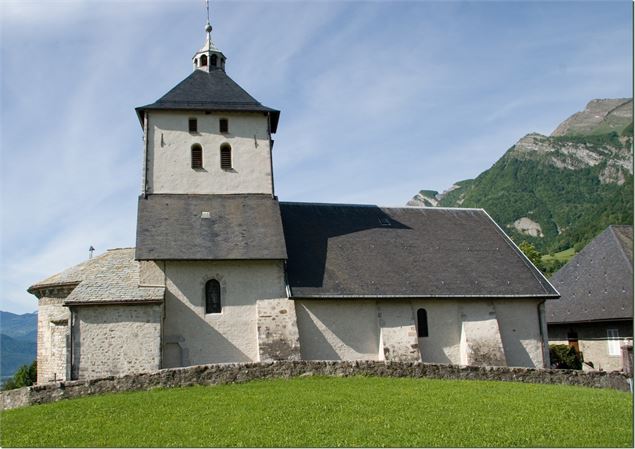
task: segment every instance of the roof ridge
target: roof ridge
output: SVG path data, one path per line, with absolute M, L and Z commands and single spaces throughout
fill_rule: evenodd
M 614 242 L 617 246 L 622 256 L 626 262 L 627 265 L 631 272 L 633 271 L 633 266 L 624 248 L 624 246 L 621 241 L 619 236 L 616 233 L 614 227 L 615 225 L 609 225 L 607 229 L 608 230 L 609 230 Z

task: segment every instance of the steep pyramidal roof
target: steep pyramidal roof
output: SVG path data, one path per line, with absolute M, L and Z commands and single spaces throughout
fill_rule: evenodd
M 288 259 L 287 264 L 288 280 L 293 298 L 382 297 L 527 297 L 558 298 L 558 293 L 482 209 L 403 208 L 386 208 L 359 205 L 284 203 L 280 204 Z
M 583 322 L 600 320 L 633 319 L 633 226 L 610 226 L 592 241 L 550 279 L 562 296 L 560 300 L 547 303 L 546 310 L 548 323 Z
M 221 68 L 209 71 L 195 70 L 187 77 L 154 103 L 136 108 L 138 114 L 141 120 L 146 110 L 196 110 L 242 112 L 261 112 L 271 114 L 271 132 L 276 132 L 280 112 L 262 105 L 235 82 Z

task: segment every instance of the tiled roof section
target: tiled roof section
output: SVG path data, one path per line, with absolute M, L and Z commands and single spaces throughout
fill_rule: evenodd
M 269 195 L 187 195 L 153 194 L 146 198 L 140 197 L 138 207 L 136 259 L 141 260 L 221 260 L 244 259 L 287 259 L 278 202 Z
M 547 302 L 546 309 L 548 323 L 584 322 L 600 320 L 633 319 L 633 226 L 610 226 L 592 241 L 553 276 L 551 280 L 562 296 L 560 300 Z
M 382 208 L 375 206 L 324 204 L 280 203 L 288 257 L 288 280 L 293 298 L 381 297 L 558 297 L 557 293 L 545 278 L 541 275 L 483 210 L 471 209 L 411 208 Z
M 195 110 L 228 111 L 262 112 L 271 114 L 271 120 L 272 132 L 276 132 L 280 112 L 262 105 L 243 89 L 221 69 L 208 72 L 201 70 L 195 70 L 186 78 L 178 84 L 156 102 L 136 109 L 140 115 L 147 110 Z
M 79 283 L 66 299 L 66 304 L 94 303 L 149 302 L 158 302 L 163 300 L 164 294 L 164 287 L 139 287 L 139 263 L 134 258 L 134 248 L 125 248 L 121 249 L 113 249 L 35 284 L 29 288 L 30 293 L 40 289 L 75 282 Z

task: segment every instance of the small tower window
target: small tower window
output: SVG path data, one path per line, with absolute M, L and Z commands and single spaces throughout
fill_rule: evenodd
M 417 310 L 417 334 L 419 338 L 428 337 L 428 332 L 427 313 L 425 309 L 422 308 Z
M 221 118 L 219 121 L 219 129 L 221 133 L 228 133 L 228 119 L 225 118 Z
M 217 55 L 213 54 L 210 59 L 211 63 L 210 64 L 211 67 L 216 67 L 217 65 Z
M 191 118 L 188 120 L 189 132 L 192 133 L 196 133 L 197 131 L 197 119 L 195 118 Z
M 216 279 L 212 279 L 207 281 L 205 287 L 205 313 L 208 314 L 217 313 L 221 313 L 221 293 L 220 284 Z
M 207 66 L 208 60 L 206 55 L 202 55 L 200 58 L 200 66 Z
M 194 169 L 199 169 L 203 168 L 203 160 L 202 149 L 201 145 L 197 144 L 193 144 L 191 148 L 191 167 Z
M 222 169 L 227 170 L 232 169 L 232 162 L 231 145 L 224 143 L 226 144 L 221 145 L 220 150 L 220 164 Z

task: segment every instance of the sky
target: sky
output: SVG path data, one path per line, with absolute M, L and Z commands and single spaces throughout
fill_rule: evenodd
M 593 98 L 632 97 L 632 2 L 627 0 L 594 2 L 390 1 L 211 1 L 212 40 L 227 55 L 227 74 L 263 104 L 282 111 L 273 153 L 276 195 L 283 201 L 354 203 L 402 206 L 422 188 L 443 191 L 459 180 L 477 177 L 527 132 L 549 133 Z M 3 0 L 0 4 L 0 204 L 1 226 L 0 309 L 17 313 L 33 312 L 38 300 L 26 292 L 27 286 L 87 259 L 91 244 L 98 254 L 110 248 L 135 246 L 136 200 L 141 190 L 142 131 L 133 108 L 155 101 L 192 72 L 191 57 L 204 43 L 205 7 L 204 0 L 176 1 Z

